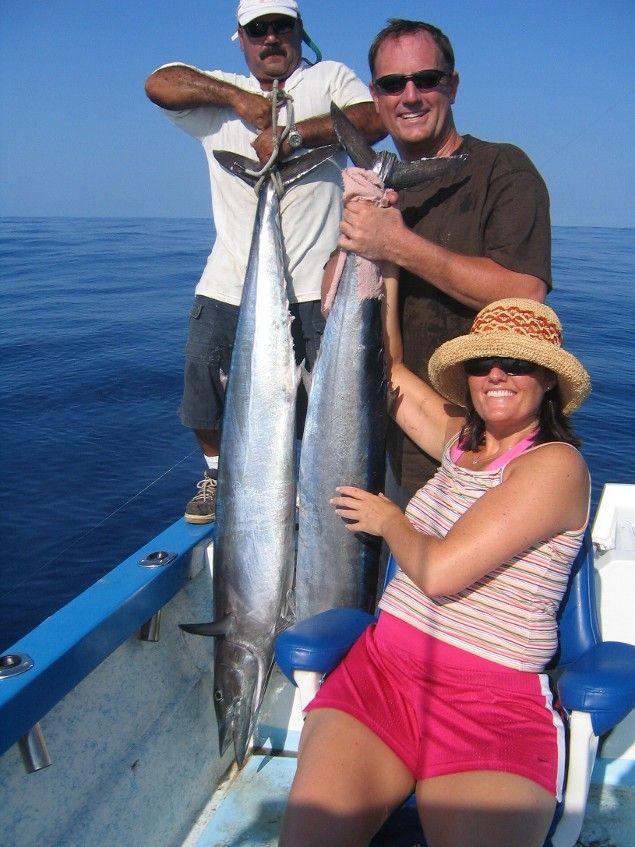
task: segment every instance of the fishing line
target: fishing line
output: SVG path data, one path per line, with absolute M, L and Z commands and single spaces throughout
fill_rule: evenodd
M 13 585 L 9 590 L 0 594 L 0 600 L 4 599 L 26 584 L 31 582 L 34 576 L 38 575 L 61 557 L 69 550 L 93 532 L 102 526 L 109 520 L 150 489 L 182 463 L 186 461 L 196 454 L 200 451 L 196 448 L 177 461 L 169 468 L 153 480 L 122 504 L 93 526 L 71 539 L 62 550 L 38 568 L 30 573 L 23 581 Z

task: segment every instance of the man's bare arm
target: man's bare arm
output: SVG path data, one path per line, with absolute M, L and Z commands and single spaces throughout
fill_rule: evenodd
M 365 102 L 346 107 L 343 111 L 349 119 L 364 135 L 371 144 L 386 136 L 386 132 L 372 102 Z M 333 128 L 331 117 L 327 114 L 297 122 L 296 126 L 303 139 L 303 147 L 310 149 L 339 142 Z M 261 162 L 266 162 L 271 154 L 273 145 L 272 135 L 270 130 L 257 137 L 252 144 Z M 290 155 L 293 150 L 285 139 L 281 148 L 283 158 Z M 278 129 L 278 136 L 283 131 L 281 125 Z
M 364 136 L 368 142 L 372 144 L 384 138 L 387 134 L 372 102 L 364 102 L 349 106 L 343 109 L 346 116 Z M 303 137 L 306 146 L 310 148 L 330 144 L 337 143 L 338 139 L 332 124 L 331 115 L 322 115 L 299 122 L 297 126 Z
M 173 111 L 189 109 L 203 106 L 228 107 L 232 109 L 248 123 L 261 131 L 271 126 L 271 102 L 266 97 L 246 91 L 186 65 L 177 64 L 161 68 L 151 74 L 146 81 L 145 86 L 146 94 L 152 102 L 161 107 Z
M 476 310 L 495 300 L 506 297 L 525 297 L 543 302 L 547 293 L 547 286 L 543 280 L 535 276 L 509 270 L 488 257 L 467 256 L 453 252 L 424 238 L 411 230 L 404 223 L 400 212 L 394 208 L 381 208 L 369 203 L 354 203 L 346 205 L 341 225 L 340 247 L 372 259 L 389 261 L 425 279 L 440 290 L 462 303 Z

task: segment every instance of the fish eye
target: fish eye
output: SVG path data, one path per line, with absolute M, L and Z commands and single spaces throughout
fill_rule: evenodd
M 217 688 L 214 692 L 214 699 L 216 702 L 220 702 L 224 699 L 223 698 L 222 692 L 218 689 Z

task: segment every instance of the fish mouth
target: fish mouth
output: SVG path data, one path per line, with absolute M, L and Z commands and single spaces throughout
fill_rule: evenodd
M 217 720 L 218 726 L 219 748 L 220 755 L 223 756 L 233 743 L 235 759 L 239 766 L 243 764 L 253 729 L 254 722 L 247 701 L 238 701 L 236 707 Z M 215 707 L 217 707 L 217 702 L 215 698 Z
M 243 763 L 259 710 L 265 683 L 257 655 L 246 646 L 225 639 L 216 645 L 217 657 L 214 675 L 214 706 L 217 719 L 219 738 L 219 748 L 222 756 L 233 742 L 236 760 L 240 767 Z

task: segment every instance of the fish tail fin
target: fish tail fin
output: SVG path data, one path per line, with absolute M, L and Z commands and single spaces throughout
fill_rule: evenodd
M 373 171 L 379 174 L 387 187 L 398 190 L 415 186 L 427 181 L 435 179 L 454 169 L 468 157 L 464 154 L 445 157 L 424 158 L 410 162 L 402 162 L 392 153 L 388 151 L 375 152 L 363 135 L 334 103 L 331 103 L 331 115 L 334 129 L 341 145 L 345 148 L 350 158 L 357 167 Z
M 217 161 L 227 170 L 240 178 L 251 186 L 255 186 L 259 178 L 251 172 L 258 172 L 262 166 L 259 161 L 250 159 L 234 152 L 223 150 L 214 150 L 213 154 Z
M 284 188 L 292 185 L 314 170 L 336 154 L 339 149 L 339 145 L 328 145 L 315 148 L 303 155 L 278 163 L 274 168 L 279 172 Z M 240 178 L 251 186 L 255 186 L 259 179 L 262 169 L 261 163 L 230 151 L 216 150 L 212 152 L 216 159 L 224 168 Z
M 368 170 L 373 170 L 378 160 L 378 155 L 363 135 L 352 123 L 345 114 L 335 103 L 331 102 L 330 112 L 334 130 L 342 147 L 346 150 L 350 158 L 356 166 Z
M 339 145 L 327 145 L 321 147 L 315 148 L 300 156 L 285 161 L 278 164 L 278 168 L 285 188 L 295 183 L 333 157 L 340 149 Z
M 410 162 L 397 162 L 390 174 L 390 187 L 396 190 L 413 187 L 440 177 L 453 170 L 466 160 L 466 154 L 460 154 L 452 156 L 424 158 Z

